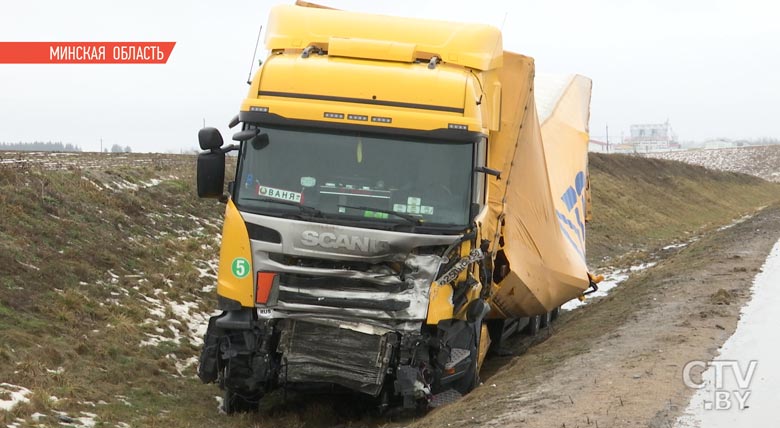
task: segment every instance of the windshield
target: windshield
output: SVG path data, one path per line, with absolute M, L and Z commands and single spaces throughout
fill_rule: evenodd
M 242 148 L 238 179 L 235 185 L 235 201 L 243 209 L 272 215 L 289 214 L 306 215 L 307 220 L 316 217 L 346 219 L 366 222 L 367 227 L 381 223 L 400 223 L 431 226 L 467 226 L 470 202 L 473 164 L 473 144 L 396 138 L 353 132 L 308 132 L 277 128 L 262 128 L 263 133 Z

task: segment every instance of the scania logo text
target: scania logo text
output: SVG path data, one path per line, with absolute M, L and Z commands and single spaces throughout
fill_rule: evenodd
M 319 232 L 307 230 L 302 232 L 301 237 L 301 243 L 306 246 L 312 247 L 317 246 L 328 249 L 342 249 L 370 253 L 375 253 L 387 251 L 390 246 L 389 242 L 372 239 L 368 237 L 332 233 L 328 232 Z

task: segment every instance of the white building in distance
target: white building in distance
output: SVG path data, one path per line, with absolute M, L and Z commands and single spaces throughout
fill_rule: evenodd
M 658 124 L 641 124 L 631 125 L 630 130 L 630 137 L 626 138 L 624 143 L 633 147 L 633 152 L 639 152 L 660 151 L 681 148 L 668 120 L 664 123 Z

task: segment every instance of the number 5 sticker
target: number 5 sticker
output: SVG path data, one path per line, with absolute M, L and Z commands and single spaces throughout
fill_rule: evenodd
M 246 277 L 249 273 L 250 269 L 250 265 L 248 260 L 244 258 L 238 257 L 233 260 L 231 267 L 232 273 L 235 277 L 240 279 Z

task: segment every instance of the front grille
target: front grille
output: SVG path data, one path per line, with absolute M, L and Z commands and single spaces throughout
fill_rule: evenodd
M 322 289 L 336 291 L 356 291 L 373 292 L 377 291 L 392 292 L 400 292 L 409 288 L 409 285 L 404 282 L 395 281 L 390 284 L 381 284 L 370 280 L 344 277 L 324 276 L 308 275 L 289 273 L 281 273 L 279 281 L 281 285 L 292 288 L 309 289 Z
M 407 309 L 410 305 L 409 301 L 389 300 L 379 300 L 355 298 L 346 298 L 322 296 L 317 296 L 291 291 L 283 290 L 279 292 L 278 300 L 285 303 L 296 304 L 312 305 L 336 308 L 378 310 L 392 312 Z
M 369 272 L 381 269 L 387 271 L 387 270 L 400 274 L 400 265 L 396 266 L 386 263 L 375 264 L 364 262 L 325 259 L 305 257 L 293 256 L 277 253 L 268 253 L 269 260 L 288 266 L 323 269 L 343 270 L 350 271 Z

